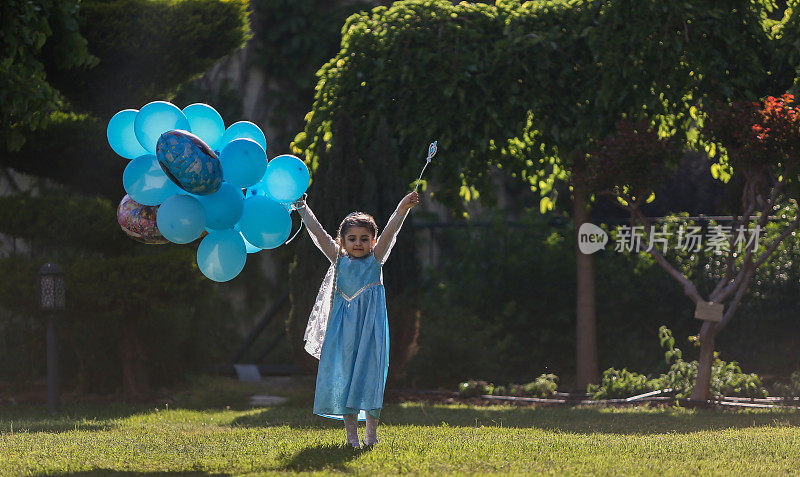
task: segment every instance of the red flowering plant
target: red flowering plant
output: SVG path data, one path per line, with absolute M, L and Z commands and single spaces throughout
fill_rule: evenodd
M 680 156 L 680 149 L 671 137 L 663 138 L 645 122 L 633 122 L 624 120 L 617 123 L 616 132 L 597 142 L 596 148 L 587 154 L 585 180 L 596 193 L 615 195 L 625 207 L 637 207 L 644 202 L 651 200 L 655 190 L 663 181 L 668 171 L 673 169 Z
M 772 184 L 778 182 L 780 177 L 787 176 L 796 171 L 800 157 L 800 111 L 793 95 L 787 93 L 780 97 L 770 96 L 759 102 L 739 102 L 728 105 L 717 105 L 709 114 L 705 121 L 701 132 L 707 140 L 724 148 L 727 156 L 721 156 L 734 171 L 742 174 L 755 188 L 748 193 L 760 195 L 770 194 Z

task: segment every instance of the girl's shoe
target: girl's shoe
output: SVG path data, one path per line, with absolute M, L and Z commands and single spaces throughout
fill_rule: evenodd
M 355 450 L 357 450 L 361 448 L 361 443 L 360 445 L 359 441 L 352 442 L 348 441 L 346 444 L 346 447 L 351 448 Z

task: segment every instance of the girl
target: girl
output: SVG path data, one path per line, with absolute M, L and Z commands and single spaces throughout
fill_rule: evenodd
M 367 420 L 364 447 L 377 443 L 377 428 L 388 369 L 389 345 L 388 322 L 382 268 L 395 242 L 396 237 L 409 210 L 420 202 L 417 192 L 412 192 L 401 200 L 380 237 L 374 218 L 362 212 L 351 213 L 342 221 L 335 241 L 327 234 L 303 199 L 297 201 L 295 205 L 315 244 L 326 256 L 331 263 L 310 316 L 305 335 L 305 350 L 320 360 L 315 390 L 314 413 L 324 417 L 343 420 L 347 433 L 347 444 L 357 449 L 361 447 L 357 430 L 357 420 Z

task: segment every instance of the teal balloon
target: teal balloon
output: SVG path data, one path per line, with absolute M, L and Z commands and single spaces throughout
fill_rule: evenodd
M 276 200 L 283 203 L 290 202 L 297 200 L 307 191 L 310 181 L 310 174 L 308 169 L 304 162 L 296 156 L 290 155 L 282 155 L 270 160 L 263 181 L 270 196 Z
M 142 155 L 129 162 L 123 173 L 123 185 L 127 194 L 137 202 L 143 205 L 152 206 L 159 205 L 171 196 L 181 193 L 181 189 L 170 180 L 162 169 L 155 155 Z
M 109 144 L 114 152 L 126 159 L 133 159 L 148 153 L 139 142 L 134 131 L 134 122 L 139 111 L 134 109 L 125 109 L 115 114 L 109 121 L 107 128 L 107 137 Z
M 264 249 L 273 249 L 283 244 L 288 238 L 291 232 L 292 223 L 290 214 L 282 204 L 263 196 L 253 196 L 245 199 L 243 213 L 238 225 L 245 239 L 255 246 Z
M 156 219 L 159 230 L 164 237 L 171 242 L 179 244 L 189 243 L 197 239 L 203 232 L 205 228 L 205 213 L 201 204 L 196 198 L 182 194 L 172 196 L 165 200 L 158 209 Z
M 224 181 L 241 188 L 246 188 L 252 186 L 260 181 L 264 175 L 267 168 L 267 159 L 266 154 L 259 144 L 251 139 L 244 138 L 240 138 L 232 141 L 225 146 L 222 150 L 219 158 L 222 169 Z
M 190 105 L 183 109 L 189 123 L 191 132 L 201 139 L 213 150 L 218 150 L 220 146 L 225 130 L 224 121 L 220 114 L 212 107 L 203 103 L 196 103 Z
M 262 249 L 253 245 L 243 237 L 245 236 L 239 232 L 239 233 L 243 240 L 246 248 L 246 253 L 250 254 L 260 252 Z
M 221 142 L 221 147 L 223 148 L 232 141 L 236 139 L 243 138 L 251 139 L 257 142 L 265 152 L 267 147 L 266 138 L 262 130 L 254 123 L 247 121 L 240 121 L 233 124 L 226 129 Z
M 197 252 L 197 263 L 202 273 L 211 280 L 218 282 L 228 281 L 236 277 L 244 267 L 247 255 L 244 242 L 239 233 L 232 229 L 210 232 L 200 243 Z
M 233 227 L 239 220 L 242 214 L 244 203 L 244 195 L 241 189 L 234 186 L 224 181 L 218 191 L 212 194 L 197 197 L 204 209 L 206 218 L 205 222 L 206 228 L 216 230 L 225 230 Z
M 184 113 L 176 106 L 168 102 L 162 101 L 157 101 L 146 104 L 138 113 L 134 121 L 134 131 L 139 142 L 149 154 L 155 154 L 157 143 L 161 135 L 168 131 L 176 129 L 191 131 L 188 120 Z

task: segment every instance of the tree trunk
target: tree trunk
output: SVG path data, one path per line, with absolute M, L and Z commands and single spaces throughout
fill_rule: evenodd
M 716 323 L 705 320 L 701 328 L 700 335 L 700 354 L 698 364 L 697 377 L 690 399 L 704 401 L 709 399 L 711 373 L 714 359 L 714 346 Z
M 574 229 L 576 261 L 576 311 L 577 315 L 576 336 L 576 378 L 579 389 L 585 390 L 588 384 L 595 384 L 599 382 L 599 377 L 597 357 L 595 307 L 595 292 L 593 262 L 593 256 L 581 253 L 578 247 L 578 232 L 581 225 L 589 221 L 589 215 L 586 205 L 586 192 L 583 186 L 575 184 L 573 188 L 574 198 Z

